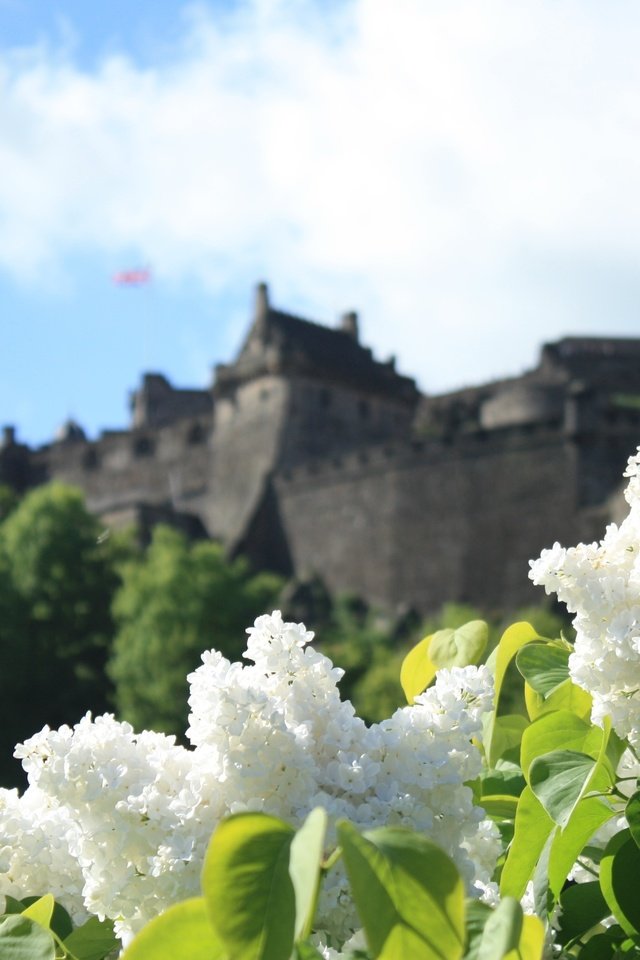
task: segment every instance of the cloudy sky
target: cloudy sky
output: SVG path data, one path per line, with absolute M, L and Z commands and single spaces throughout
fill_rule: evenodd
M 177 386 L 206 385 L 212 364 L 231 359 L 246 329 L 255 281 L 268 280 L 273 302 L 283 309 L 332 324 L 345 309 L 359 309 L 363 337 L 381 360 L 396 353 L 399 367 L 432 393 L 532 367 L 541 342 L 574 333 L 640 336 L 640 57 L 640 5 L 630 0 L 392 0 L 255 0 L 181 4 L 175 0 L 0 0 L 0 423 L 15 423 L 23 440 L 43 444 L 67 416 L 75 416 L 91 434 L 127 423 L 126 396 L 146 369 L 164 371 Z M 115 271 L 149 265 L 153 282 L 135 290 L 112 283 Z

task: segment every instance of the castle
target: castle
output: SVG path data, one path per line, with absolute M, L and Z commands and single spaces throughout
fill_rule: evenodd
M 100 515 L 107 527 L 138 521 L 145 528 L 161 520 L 222 541 L 230 555 L 245 554 L 257 568 L 268 568 L 303 579 L 318 574 L 332 592 L 352 592 L 386 611 L 411 608 L 426 614 L 447 601 L 469 602 L 485 610 L 506 609 L 542 599 L 527 580 L 528 560 L 558 539 L 565 544 L 594 540 L 622 512 L 621 478 L 627 458 L 640 442 L 640 339 L 568 338 L 544 346 L 537 366 L 524 375 L 433 397 L 421 394 L 413 380 L 396 372 L 394 361 L 378 362 L 360 341 L 357 314 L 347 312 L 335 330 L 273 309 L 265 283 L 257 287 L 253 322 L 235 362 L 217 366 L 210 390 L 175 389 L 163 375 L 149 372 L 131 399 L 131 429 L 105 432 L 91 442 L 75 422 L 67 422 L 52 443 L 34 450 L 18 441 L 14 427 L 4 427 L 0 449 L 0 481 L 22 491 L 52 479 L 82 487 L 90 509 Z

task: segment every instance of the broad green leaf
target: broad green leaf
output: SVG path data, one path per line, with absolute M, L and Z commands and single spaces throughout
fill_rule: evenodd
M 526 783 L 519 765 L 500 758 L 495 768 L 485 770 L 478 779 L 479 789 L 478 797 L 484 795 L 507 794 L 515 797 L 519 797 Z
M 544 699 L 541 695 L 535 692 L 529 684 L 525 682 L 525 700 L 529 716 L 533 720 L 544 714 L 558 710 L 567 710 L 586 720 L 590 719 L 592 704 L 592 699 L 590 695 L 575 684 L 570 680 L 566 680 Z
M 426 689 L 433 680 L 437 671 L 437 666 L 429 659 L 429 648 L 433 635 L 428 635 L 409 651 L 402 664 L 400 674 L 400 682 L 406 698 L 409 704 L 413 704 L 416 697 Z
M 5 960 L 55 960 L 55 942 L 50 932 L 46 930 L 37 922 L 21 914 L 8 914 L 0 917 L 0 959 Z
M 567 710 L 561 710 L 541 716 L 529 725 L 522 737 L 521 756 L 522 773 L 527 777 L 531 764 L 535 758 L 561 748 L 587 753 L 597 758 L 602 740 L 602 731 L 598 728 L 593 728 L 588 723 Z
M 86 922 L 76 929 L 64 940 L 64 944 L 77 960 L 100 960 L 120 946 L 120 941 L 114 936 L 113 927 L 113 922 L 109 920 L 100 921 L 97 917 L 92 916 Z
M 495 708 L 491 713 L 485 714 L 483 739 L 485 752 L 489 766 L 494 767 L 498 758 L 494 744 L 494 734 L 501 691 L 505 675 L 511 661 L 520 648 L 538 638 L 537 633 L 531 625 L 525 622 L 519 622 L 510 626 L 503 634 L 500 641 L 488 659 L 487 664 L 494 676 Z
M 37 899 L 23 910 L 23 915 L 33 920 L 46 929 L 50 928 L 55 902 L 53 895 L 47 894 Z
M 438 631 L 432 636 L 428 651 L 429 658 L 438 669 L 472 665 L 478 663 L 487 645 L 489 633 L 487 623 L 482 620 L 473 620 L 456 629 L 446 629 Z
M 580 960 L 613 960 L 616 949 L 616 943 L 607 932 L 595 935 L 588 940 L 580 950 Z
M 531 788 L 551 818 L 562 827 L 566 826 L 578 802 L 585 793 L 592 778 L 596 763 L 594 758 L 586 754 L 570 750 L 555 750 L 534 759 L 529 770 L 529 780 Z
M 464 926 L 464 893 L 462 881 L 455 866 L 442 850 L 424 836 L 401 828 L 379 828 L 360 835 L 350 823 L 343 821 L 338 824 L 338 835 L 353 897 L 373 956 L 382 960 L 456 960 L 462 957 L 465 937 Z
M 502 896 L 511 896 L 520 900 L 545 844 L 555 825 L 528 785 L 522 792 L 516 812 L 514 836 L 501 874 L 500 891 Z
M 492 754 L 497 762 L 515 748 L 519 748 L 524 732 L 528 726 L 527 720 L 524 716 L 516 714 L 499 715 L 495 720 L 493 731 Z
M 487 815 L 493 819 L 502 819 L 513 820 L 516 814 L 518 799 L 510 795 L 491 795 L 481 797 L 478 804 L 483 807 Z
M 292 827 L 277 818 L 259 813 L 242 813 L 230 817 L 221 822 L 213 835 L 208 848 L 202 874 L 202 887 L 212 925 L 226 951 L 236 960 L 289 960 L 293 948 L 296 914 L 295 893 L 289 870 L 290 849 L 295 833 Z
M 297 832 L 291 844 L 289 870 L 295 893 L 296 910 L 295 931 L 295 938 L 300 939 L 310 935 L 312 922 L 314 918 L 327 825 L 327 813 L 321 808 L 316 808 L 310 812 L 303 825 Z
M 4 895 L 4 907 L 3 914 L 9 914 L 22 913 L 28 903 L 22 901 L 12 897 L 9 895 Z M 2 902 L 2 898 L 0 896 L 0 903 Z
M 226 960 L 227 956 L 213 930 L 204 897 L 189 899 L 174 905 L 148 923 L 137 935 L 120 957 L 120 960 L 181 960 Z M 83 956 L 72 951 L 79 958 Z
M 626 806 L 625 813 L 632 838 L 638 847 L 640 847 L 640 791 L 636 791 L 629 799 Z
M 610 839 L 600 863 L 600 883 L 603 895 L 617 921 L 629 936 L 638 936 L 640 932 L 640 898 L 638 894 L 638 879 L 640 875 L 640 850 L 635 843 L 629 830 L 623 830 Z
M 560 897 L 560 903 L 562 908 L 560 916 L 560 928 L 557 935 L 557 942 L 564 946 L 589 931 L 603 919 L 610 914 L 610 909 L 604 898 L 598 880 L 590 882 L 574 884 L 563 891 Z
M 464 955 L 465 960 L 478 960 L 478 951 L 482 937 L 483 930 L 488 919 L 493 914 L 493 910 L 486 904 L 473 899 L 467 899 L 465 906 L 465 926 L 467 937 L 466 949 Z
M 569 679 L 569 668 L 568 664 L 570 652 L 568 648 L 552 643 L 532 643 L 519 650 L 516 656 L 516 663 L 518 670 L 533 690 L 545 700 L 563 683 Z
M 477 954 L 477 960 L 500 960 L 512 950 L 516 949 L 520 941 L 523 923 L 523 913 L 521 905 L 516 899 L 509 897 L 504 897 L 485 923 Z
M 537 916 L 526 915 L 523 919 L 523 923 L 521 937 L 518 945 L 516 949 L 506 954 L 504 960 L 543 960 L 545 953 L 545 932 L 543 924 Z
M 586 797 L 581 800 L 564 830 L 557 830 L 553 840 L 549 861 L 549 886 L 556 900 L 560 895 L 568 875 L 579 855 L 585 850 L 585 846 L 599 828 L 614 816 L 615 812 L 601 799 L 594 797 Z

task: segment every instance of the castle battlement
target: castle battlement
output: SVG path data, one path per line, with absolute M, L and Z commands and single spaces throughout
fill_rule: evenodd
M 249 331 L 236 358 L 215 368 L 211 389 L 175 388 L 163 373 L 147 373 L 130 398 L 131 428 L 103 431 L 95 441 L 87 438 L 79 422 L 67 421 L 49 444 L 32 450 L 12 426 L 5 427 L 0 438 L 0 480 L 21 492 L 52 479 L 82 487 L 89 507 L 110 524 L 172 522 L 192 535 L 218 538 L 231 554 L 245 553 L 254 564 L 300 577 L 320 575 L 332 591 L 351 591 L 382 607 L 411 606 L 425 613 L 449 600 L 473 602 L 483 608 L 510 607 L 533 599 L 526 577 L 529 559 L 557 538 L 570 542 L 591 538 L 613 511 L 626 459 L 640 441 L 640 339 L 569 337 L 542 347 L 537 365 L 522 375 L 433 396 L 421 393 L 412 379 L 397 372 L 394 360 L 379 361 L 362 342 L 359 316 L 348 310 L 333 329 L 273 308 L 266 284 L 258 285 Z

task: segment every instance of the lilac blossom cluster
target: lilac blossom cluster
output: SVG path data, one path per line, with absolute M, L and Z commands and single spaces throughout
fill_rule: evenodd
M 479 775 L 482 758 L 471 740 L 481 738 L 482 714 L 492 706 L 492 681 L 486 667 L 466 667 L 440 671 L 434 686 L 384 722 L 367 727 L 349 702 L 341 700 L 337 685 L 342 672 L 308 643 L 313 635 L 301 624 L 285 623 L 277 612 L 259 618 L 249 632 L 245 665 L 231 663 L 214 650 L 203 654 L 203 663 L 191 676 L 189 749 L 176 745 L 174 738 L 151 732 L 135 733 L 129 724 L 117 722 L 112 716 L 86 717 L 73 728 L 45 729 L 15 749 L 28 775 L 29 787 L 21 798 L 16 791 L 0 790 L 0 894 L 23 895 L 52 892 L 79 921 L 88 914 L 112 918 L 124 942 L 167 905 L 198 892 L 201 865 L 210 835 L 224 815 L 246 810 L 263 810 L 298 825 L 313 807 L 324 806 L 332 822 L 345 817 L 364 828 L 397 823 L 426 832 L 455 859 L 470 892 L 478 895 L 487 888 L 501 846 L 497 832 L 464 784 Z M 338 869 L 328 875 L 318 914 L 319 927 L 336 943 L 345 942 L 357 926 L 344 875 Z
M 640 745 L 640 447 L 638 454 L 630 458 L 625 475 L 630 481 L 624 494 L 630 509 L 621 525 L 609 524 L 601 542 L 565 548 L 556 543 L 531 564 L 530 576 L 534 583 L 543 586 L 548 594 L 555 593 L 575 617 L 573 622 L 576 632 L 575 647 L 569 661 L 571 677 L 575 683 L 590 693 L 593 699 L 592 721 L 600 726 L 608 715 L 616 732 L 635 746 Z

